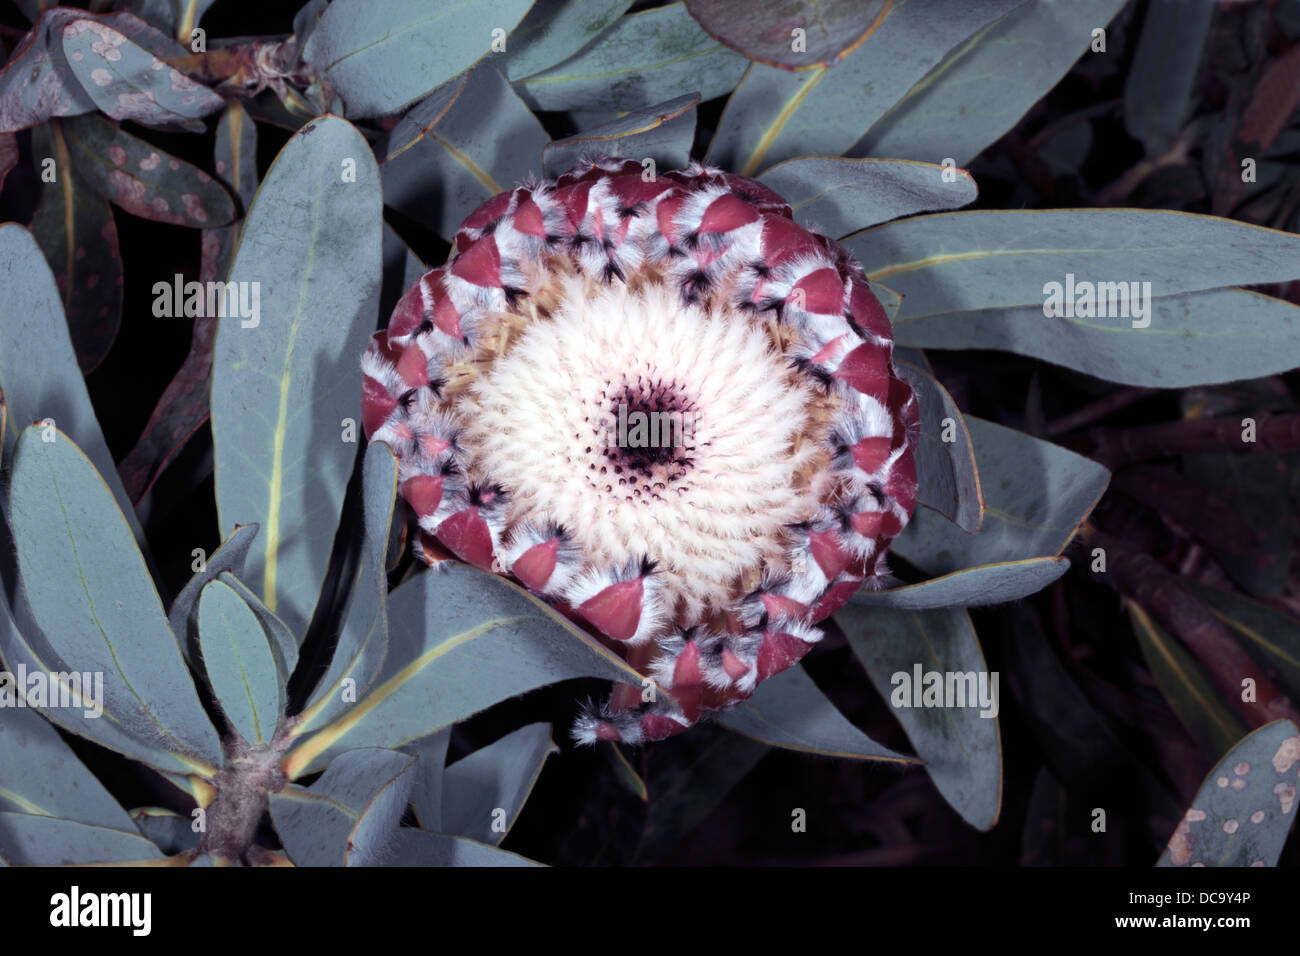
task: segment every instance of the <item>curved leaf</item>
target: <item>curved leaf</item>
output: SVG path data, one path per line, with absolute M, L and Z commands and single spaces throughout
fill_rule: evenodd
M 918 480 L 917 502 L 944 515 L 963 530 L 972 533 L 978 530 L 983 519 L 984 502 L 969 432 L 963 415 L 945 388 L 926 370 L 902 360 L 896 350 L 894 366 L 898 375 L 912 387 L 917 398 L 920 417 L 920 439 L 914 447 Z M 872 287 L 879 294 L 880 286 Z
M 804 70 L 817 65 L 831 66 L 856 48 L 874 32 L 895 7 L 905 6 L 906 0 L 791 0 L 757 9 L 743 0 L 685 0 L 689 11 L 711 35 L 752 60 L 789 70 Z
M 62 47 L 63 29 L 71 23 L 88 16 L 84 11 L 67 8 L 58 8 L 43 11 L 30 32 L 13 51 L 0 73 L 0 132 L 11 132 L 44 122 L 52 117 L 78 115 L 92 111 L 97 107 L 73 73 Z
M 42 866 L 110 862 L 118 863 L 162 859 L 163 855 L 156 845 L 138 833 L 52 817 L 0 811 L 0 855 L 11 865 L 38 865 Z
M 819 66 L 797 73 L 753 63 L 728 102 L 708 153 L 709 161 L 750 176 L 774 163 L 809 154 L 832 156 L 844 153 L 952 48 L 1022 3 L 1026 0 L 959 0 L 940 3 L 911 1 L 899 5 L 866 40 L 834 67 Z M 875 151 L 877 156 L 938 162 L 952 153 L 936 152 L 920 155 Z
M 31 709 L 13 706 L 11 700 L 0 713 L 0 810 L 62 818 L 82 823 L 128 831 L 132 828 L 129 816 L 102 784 L 81 762 L 50 724 Z
M 992 829 L 1000 816 L 1002 777 L 1000 726 L 997 717 L 1000 693 L 997 672 L 990 672 L 968 614 L 962 609 L 908 611 L 847 605 L 837 616 L 852 649 L 867 671 L 873 685 L 892 709 L 941 794 L 966 821 L 980 830 Z M 931 700 L 929 674 L 938 674 L 945 692 Z M 977 689 L 988 693 L 983 700 Z
M 916 758 L 897 753 L 877 743 L 847 720 L 813 682 L 801 665 L 796 665 L 760 683 L 752 697 L 724 714 L 720 722 L 733 731 L 772 746 L 836 757 L 912 764 L 921 762 Z
M 499 845 L 513 825 L 534 787 L 548 756 L 559 751 L 551 737 L 549 724 L 541 723 L 523 727 L 445 768 L 441 831 L 471 838 L 490 845 Z
M 251 745 L 263 745 L 271 740 L 284 710 L 285 692 L 284 677 L 277 666 L 266 636 L 258 619 L 237 593 L 218 578 L 204 587 L 199 602 L 200 641 L 205 673 L 223 712 L 232 727 Z
M 700 98 L 698 94 L 688 94 L 647 109 L 633 111 L 613 121 L 546 145 L 543 151 L 543 160 L 547 176 L 558 176 L 572 167 L 586 154 L 598 152 L 604 155 L 642 160 L 653 159 L 662 169 L 678 169 L 688 166 L 695 129 L 695 108 Z
M 357 361 L 374 326 L 381 273 L 381 200 L 377 169 L 364 138 L 347 122 L 330 115 L 308 124 L 288 142 L 272 166 L 248 213 L 230 279 L 259 291 L 260 311 L 254 318 L 222 317 L 214 350 L 212 417 L 218 511 L 222 529 L 256 521 L 262 528 L 249 553 L 247 579 L 268 609 L 279 615 L 295 634 L 302 634 L 321 588 L 356 448 L 343 440 L 345 421 L 359 422 L 360 373 Z
M 864 607 L 888 607 L 903 610 L 922 610 L 939 608 L 984 606 L 1018 600 L 1042 589 L 1063 575 L 1070 567 L 1069 559 L 1061 557 L 1046 557 L 974 567 L 914 584 L 882 591 L 861 590 L 851 598 L 851 603 Z
M 173 855 L 188 852 L 197 848 L 200 835 L 194 831 L 192 819 L 163 808 L 153 807 L 144 807 L 131 811 L 130 817 L 140 831 L 166 854 Z
M 1094 29 L 1105 28 L 1126 0 L 1075 0 L 1065 3 L 1037 1 L 1023 4 L 989 25 L 947 55 L 940 64 L 912 87 L 848 152 L 855 156 L 871 155 L 933 161 L 949 157 L 962 167 L 1008 130 L 1066 74 L 1081 54 L 1087 55 Z M 936 13 L 945 14 L 948 4 L 935 4 Z
M 388 140 L 382 169 L 385 203 L 435 230 L 449 241 L 465 217 L 485 201 L 542 169 L 542 150 L 550 140 L 537 119 L 493 65 L 486 63 L 477 66 L 462 79 L 451 82 L 416 107 L 395 127 Z
M 213 554 L 205 559 L 201 570 L 195 573 L 182 589 L 173 602 L 168 612 L 168 623 L 179 641 L 187 659 L 193 664 L 198 660 L 194 652 L 198 645 L 198 603 L 203 588 L 220 574 L 229 571 L 236 575 L 242 574 L 247 555 L 258 532 L 258 525 L 236 526 L 230 537 L 225 540 Z
M 374 865 L 397 835 L 399 824 L 413 786 L 416 759 L 403 753 L 370 747 L 339 755 L 310 789 L 292 785 L 269 796 L 269 808 L 276 829 L 291 860 L 298 866 Z
M 389 599 L 389 652 L 376 687 L 336 721 L 303 740 L 287 757 L 282 767 L 291 779 L 323 766 L 332 754 L 364 746 L 398 747 L 464 719 L 501 700 L 550 683 L 578 677 L 594 677 L 640 685 L 641 674 L 540 601 L 502 578 L 461 563 L 421 574 L 394 590 Z
M 205 774 L 222 761 L 218 738 L 201 705 L 146 568 L 123 517 L 90 460 L 61 432 L 49 437 L 41 425 L 26 428 L 17 444 L 10 491 L 12 522 L 23 586 L 33 613 L 52 649 L 78 672 L 103 673 L 104 714 L 141 741 L 163 740 L 168 748 Z
M 1126 77 L 1124 91 L 1124 118 L 1127 132 L 1144 145 L 1149 156 L 1158 157 L 1170 148 L 1181 131 L 1190 107 L 1190 99 L 1214 8 L 1211 4 L 1187 4 L 1169 0 L 1154 0 L 1147 8 L 1131 66 Z
M 1106 489 L 1110 473 L 1103 466 L 1058 446 L 972 416 L 965 416 L 978 465 L 985 510 L 979 532 L 971 535 L 927 509 L 918 509 L 890 549 L 925 571 L 938 575 L 983 565 L 1060 555 Z
M 62 31 L 62 47 L 71 71 L 98 109 L 112 118 L 157 125 L 195 120 L 222 109 L 225 103 L 218 95 L 169 66 L 160 58 L 132 41 L 108 23 L 89 18 L 71 21 Z
M 731 91 L 740 80 L 748 61 L 705 34 L 681 1 L 624 16 L 616 24 L 572 58 L 552 68 L 519 81 L 517 89 L 533 110 L 632 110 L 649 106 L 696 91 L 704 101 Z
M 969 172 L 930 163 L 871 159 L 853 159 L 825 156 L 807 156 L 778 163 L 757 177 L 789 201 L 797 221 L 834 237 L 901 217 L 939 209 L 955 209 L 975 201 L 978 192 Z
M 1280 720 L 1264 725 L 1242 739 L 1208 775 L 1158 861 L 1157 866 L 1276 866 L 1296 814 L 1296 796 L 1300 773 L 1300 731 L 1290 720 Z
M 236 217 L 235 205 L 225 189 L 205 172 L 158 149 L 121 129 L 114 123 L 96 114 L 67 119 L 61 123 L 73 164 L 91 187 L 111 202 L 133 215 L 170 224 L 201 228 L 224 225 Z
M 420 760 L 415 768 L 416 780 L 411 797 L 412 806 L 421 828 L 434 831 L 441 831 L 444 799 L 444 781 L 447 752 L 452 732 L 450 727 L 407 744 L 402 751 L 415 756 Z
M 303 60 L 325 74 L 343 100 L 350 118 L 369 117 L 394 112 L 423 96 L 488 53 L 494 41 L 494 30 L 511 31 L 531 6 L 530 0 L 478 0 L 474 2 L 429 2 L 425 0 L 390 0 L 379 9 L 370 0 L 334 0 L 325 10 L 304 46 Z
M 632 0 L 536 0 L 525 17 L 510 35 L 500 65 L 510 79 L 516 81 L 544 70 L 572 56 L 612 25 L 632 4 Z

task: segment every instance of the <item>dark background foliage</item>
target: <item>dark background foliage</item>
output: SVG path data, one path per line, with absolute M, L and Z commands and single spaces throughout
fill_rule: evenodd
M 780 751 L 707 726 L 629 756 L 648 788 L 648 802 L 629 787 L 610 750 L 577 750 L 566 742 L 546 767 L 505 848 L 557 864 L 1092 864 L 1148 866 L 1154 861 L 1217 753 L 1189 734 L 1158 689 L 1117 592 L 1090 578 L 1078 539 L 1071 573 L 1028 601 L 972 613 L 992 669 L 1002 674 L 1003 809 L 997 826 L 983 834 L 960 820 L 921 771 Z M 1209 213 L 1300 232 L 1300 93 L 1300 4 L 1221 4 L 1216 10 L 1197 74 L 1191 115 L 1173 150 L 1152 156 L 1125 131 L 1124 92 L 1146 3 L 1134 2 L 1109 25 L 1105 55 L 1085 55 L 1059 85 L 970 167 L 981 191 L 975 209 L 1131 206 Z M 1300 617 L 1300 563 L 1295 550 L 1300 457 L 1294 453 L 1248 456 L 1223 449 L 1196 460 L 1150 454 L 1137 476 L 1171 483 L 1155 498 L 1121 467 L 1091 523 L 1193 585 L 1235 588 Z M 1090 454 L 1097 452 L 1099 428 L 1128 432 L 1150 424 L 1186 422 L 1189 409 L 1296 411 L 1300 374 L 1185 391 L 1118 388 L 1045 363 L 1004 353 L 931 351 L 937 374 L 964 410 Z M 125 272 L 124 319 L 114 347 L 88 378 L 90 394 L 116 460 L 128 455 L 190 346 L 190 319 L 154 319 L 151 286 L 159 277 L 198 276 L 200 232 L 134 218 L 114 208 Z M 204 425 L 140 504 L 149 542 L 173 595 L 190 576 L 191 550 L 219 545 L 213 490 L 211 437 Z M 886 746 L 907 751 L 907 742 L 835 626 L 806 661 L 807 670 L 844 713 Z M 551 720 L 559 740 L 581 695 L 600 696 L 601 686 L 571 681 L 504 704 L 457 728 L 452 758 L 530 721 Z M 212 37 L 288 34 L 299 0 L 216 4 L 202 22 Z M 132 805 L 160 799 L 150 775 L 74 739 L 76 751 Z M 40 191 L 29 162 L 20 162 L 0 199 L 0 220 L 30 221 Z M 127 124 L 133 133 L 203 168 L 209 164 L 214 137 L 171 134 Z M 1244 156 L 1267 156 L 1283 170 L 1270 187 L 1242 204 L 1237 171 Z M 431 231 L 393 214 L 404 239 L 429 263 L 443 260 L 447 248 Z M 290 133 L 259 124 L 259 167 L 264 172 Z M 10 47 L 27 29 L 13 3 L 0 0 L 0 31 Z M 707 143 L 723 107 L 719 99 L 700 106 L 697 145 Z M 1215 552 L 1208 525 L 1239 531 L 1236 557 Z M 1284 121 L 1271 153 L 1259 143 L 1261 117 Z M 564 114 L 542 115 L 552 137 L 575 131 Z M 1092 808 L 1107 810 L 1107 833 L 1090 831 Z M 1264 290 L 1300 303 L 1300 283 Z M 1280 865 L 1300 864 L 1300 847 L 1292 839 Z M 806 811 L 807 832 L 792 832 L 794 810 Z M 30 155 L 30 133 L 18 137 L 25 161 Z M 916 577 L 898 560 L 899 577 Z

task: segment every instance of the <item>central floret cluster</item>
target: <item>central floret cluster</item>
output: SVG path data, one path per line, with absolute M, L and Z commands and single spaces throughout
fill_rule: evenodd
M 633 161 L 595 158 L 553 181 L 524 184 L 485 203 L 460 226 L 449 263 L 428 273 L 408 290 L 363 359 L 365 428 L 369 438 L 390 444 L 400 462 L 400 489 L 419 521 L 418 555 L 432 563 L 449 555 L 510 576 L 592 630 L 667 691 L 643 702 L 640 689 L 621 688 L 604 708 L 582 715 L 573 733 L 580 741 L 661 739 L 752 693 L 757 682 L 795 663 L 822 635 L 813 625 L 838 609 L 868 578 L 883 572 L 886 545 L 905 525 L 916 501 L 912 441 L 918 412 L 910 389 L 893 373 L 890 325 L 860 268 L 840 245 L 793 222 L 789 205 L 761 183 L 698 165 L 654 177 Z

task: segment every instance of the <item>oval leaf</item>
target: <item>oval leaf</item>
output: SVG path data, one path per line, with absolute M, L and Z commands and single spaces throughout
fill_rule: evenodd
M 368 0 L 334 0 L 325 10 L 303 49 L 304 61 L 324 73 L 344 101 L 348 116 L 358 118 L 392 113 L 422 97 L 448 79 L 468 68 L 493 47 L 495 30 L 510 31 L 521 20 L 531 4 L 530 0 L 482 0 L 473 4 L 411 0 L 390 0 L 380 9 Z
M 41 425 L 25 429 L 16 448 L 10 494 L 13 529 L 24 588 L 33 613 L 52 649 L 76 671 L 102 674 L 104 710 L 130 734 L 143 741 L 160 741 L 202 774 L 222 762 L 218 738 L 202 707 L 143 561 L 121 514 L 93 465 L 68 437 L 57 432 L 49 442 Z
M 111 202 L 133 215 L 165 223 L 200 228 L 224 225 L 236 217 L 235 205 L 225 189 L 205 172 L 120 129 L 116 124 L 96 114 L 72 118 L 61 124 L 74 165 L 90 186 Z
M 218 578 L 204 587 L 199 603 L 200 641 L 205 672 L 222 711 L 233 728 L 249 743 L 256 746 L 268 743 L 273 737 L 283 711 L 285 689 L 265 634 L 256 616 L 235 591 Z
M 199 659 L 194 652 L 198 646 L 198 603 L 203 588 L 220 574 L 228 571 L 237 575 L 242 574 L 248 552 L 258 532 L 258 525 L 236 526 L 231 536 L 209 557 L 205 558 L 201 567 L 185 585 L 175 599 L 168 612 L 169 625 L 180 641 L 182 649 L 189 661 L 193 664 Z
M 222 529 L 257 521 L 262 528 L 249 553 L 247 579 L 269 610 L 279 615 L 295 634 L 303 633 L 322 583 L 356 449 L 341 439 L 345 419 L 359 421 L 360 372 L 357 361 L 374 326 L 381 273 L 381 200 L 377 169 L 364 138 L 347 122 L 330 116 L 315 121 L 291 138 L 269 171 L 247 217 L 229 280 L 259 292 L 260 308 L 252 318 L 222 317 L 214 351 L 212 418 L 218 510 Z
M 1000 816 L 1002 781 L 998 673 L 990 673 L 968 614 L 962 609 L 914 611 L 847 606 L 835 616 L 877 691 L 891 707 L 941 794 L 966 821 L 980 830 L 992 829 Z M 932 697 L 932 681 L 939 681 L 938 693 Z
M 1296 797 L 1300 774 L 1300 731 L 1290 720 L 1278 720 L 1260 727 L 1240 741 L 1208 775 L 1158 861 L 1157 866 L 1276 866 L 1296 814 Z
M 71 21 L 62 31 L 62 46 L 71 70 L 98 109 L 113 118 L 157 125 L 195 120 L 222 109 L 225 101 L 210 90 L 169 66 L 165 62 L 106 23 L 88 18 Z

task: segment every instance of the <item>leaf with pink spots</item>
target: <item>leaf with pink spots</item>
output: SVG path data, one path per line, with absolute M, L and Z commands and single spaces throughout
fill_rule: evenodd
M 57 7 L 41 13 L 33 28 L 19 44 L 0 75 L 0 132 L 14 131 L 42 123 L 52 117 L 81 115 L 96 110 L 97 102 L 84 88 L 64 50 L 64 31 L 78 22 L 83 21 L 115 32 L 150 52 L 145 56 L 171 57 L 187 52 L 184 48 L 134 15 L 123 12 L 100 16 L 65 7 Z
M 41 199 L 30 228 L 55 277 L 79 365 L 84 375 L 97 367 L 112 346 L 121 323 L 123 275 L 116 228 L 110 204 L 94 191 L 70 164 L 62 120 L 56 120 L 33 131 L 34 155 L 56 157 L 57 180 L 41 186 Z
M 66 121 L 63 125 L 72 162 L 79 172 L 98 193 L 127 212 L 152 220 L 199 228 L 208 228 L 229 224 L 237 215 L 233 199 L 221 184 L 207 173 L 122 130 L 115 124 L 97 115 L 87 115 Z
M 127 119 L 149 124 L 183 123 L 198 119 L 223 108 L 225 102 L 212 91 L 169 66 L 155 54 L 131 41 L 124 33 L 105 23 L 87 17 L 70 22 L 62 30 L 62 44 L 67 63 L 86 93 L 100 110 L 115 119 Z
M 1243 737 L 1209 774 L 1177 827 L 1157 866 L 1275 866 L 1297 814 L 1297 791 L 1300 787 L 1300 729 L 1290 720 L 1276 720 Z

